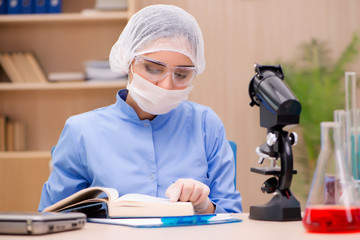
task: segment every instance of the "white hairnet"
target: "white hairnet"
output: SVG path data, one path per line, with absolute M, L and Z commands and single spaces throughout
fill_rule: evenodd
M 173 51 L 181 53 L 190 58 L 196 69 L 198 74 L 204 71 L 205 66 L 204 49 L 204 44 L 201 31 L 195 18 L 189 13 L 178 7 L 170 5 L 152 5 L 144 8 L 133 15 L 122 32 L 118 40 L 114 45 L 111 50 L 109 58 L 111 69 L 114 71 L 127 73 L 129 70 L 129 66 L 135 55 L 158 51 Z

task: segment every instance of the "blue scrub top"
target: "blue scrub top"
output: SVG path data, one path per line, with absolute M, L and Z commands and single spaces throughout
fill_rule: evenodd
M 179 178 L 191 178 L 199 181 L 209 186 L 210 190 L 209 198 L 215 205 L 217 213 L 226 212 L 242 212 L 240 193 L 235 189 L 234 180 L 235 175 L 233 153 L 226 137 L 224 127 L 220 119 L 210 108 L 188 101 L 183 101 L 179 106 L 168 113 L 156 116 L 153 120 L 140 120 L 134 110 L 125 101 L 127 94 L 127 90 L 120 90 L 116 96 L 117 100 L 115 104 L 71 117 L 67 120 L 58 142 L 52 153 L 52 159 L 54 168 L 48 180 L 43 187 L 40 204 L 39 211 L 59 201 L 84 188 L 95 186 L 109 187 L 117 189 L 120 196 L 129 193 L 138 193 L 161 197 L 165 197 L 165 192 L 168 187 Z

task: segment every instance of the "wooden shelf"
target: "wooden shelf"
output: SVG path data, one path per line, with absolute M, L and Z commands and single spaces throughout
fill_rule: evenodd
M 4 24 L 19 23 L 25 24 L 34 23 L 41 23 L 62 22 L 75 22 L 88 21 L 86 22 L 93 21 L 117 21 L 121 20 L 126 21 L 129 19 L 129 12 L 125 11 L 117 11 L 105 12 L 86 10 L 81 13 L 72 13 L 50 14 L 26 14 L 4 15 L 0 15 L 0 25 Z
M 50 151 L 12 151 L 10 152 L 0 152 L 0 159 L 45 159 L 49 159 L 50 161 L 51 155 Z
M 88 89 L 106 89 L 119 88 L 117 89 L 125 88 L 127 84 L 127 81 L 120 81 L 98 82 L 88 82 L 84 81 L 74 82 L 65 82 L 43 83 L 0 83 L 0 91 L 14 91 L 25 90 L 23 91 L 32 90 L 55 90 Z

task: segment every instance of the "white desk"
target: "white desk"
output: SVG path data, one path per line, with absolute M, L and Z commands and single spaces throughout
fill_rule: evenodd
M 108 240 L 113 239 L 148 240 L 152 239 L 157 240 L 168 239 L 175 240 L 228 240 L 237 239 L 250 240 L 254 239 L 265 240 L 273 240 L 285 239 L 294 240 L 298 239 L 305 240 L 309 239 L 319 240 L 323 239 L 330 240 L 346 240 L 350 239 L 355 240 L 360 240 L 360 233 L 340 234 L 321 234 L 307 233 L 302 225 L 302 221 L 290 222 L 279 222 L 257 221 L 248 219 L 248 213 L 235 215 L 244 221 L 237 223 L 183 227 L 159 228 L 153 228 L 149 229 L 91 223 L 87 223 L 83 229 L 59 233 L 50 234 L 41 236 L 22 236 L 0 235 L 0 239 L 44 239 L 49 239 L 74 240 L 78 239 L 85 240 Z

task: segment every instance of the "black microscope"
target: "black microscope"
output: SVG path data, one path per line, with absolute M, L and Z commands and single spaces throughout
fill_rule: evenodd
M 298 173 L 293 168 L 293 162 L 292 145 L 296 144 L 297 140 L 297 133 L 289 133 L 283 130 L 283 127 L 298 124 L 301 110 L 301 105 L 284 81 L 284 75 L 281 66 L 261 65 L 255 64 L 255 74 L 249 85 L 249 93 L 251 100 L 250 106 L 256 105 L 260 107 L 260 126 L 268 129 L 267 132 L 266 142 L 255 149 L 260 158 L 258 163 L 262 164 L 265 159 L 271 159 L 271 167 L 265 167 L 251 168 L 252 172 L 265 175 L 272 175 L 274 176 L 265 181 L 261 187 L 262 192 L 273 193 L 274 197 L 270 201 L 264 205 L 256 206 L 250 206 L 249 218 L 257 220 L 278 221 L 294 221 L 301 220 L 301 215 L 300 204 L 293 194 L 290 189 L 293 174 Z M 276 166 L 276 160 L 280 158 L 280 167 Z

